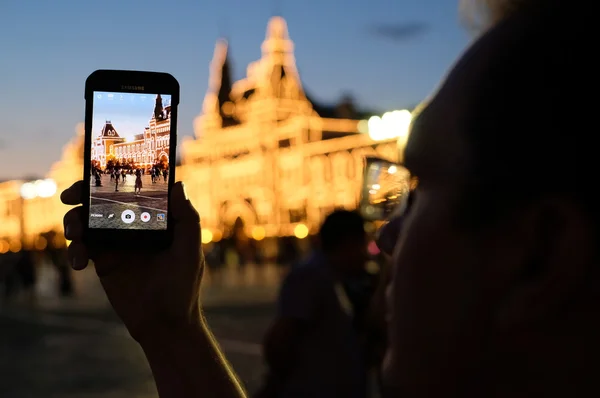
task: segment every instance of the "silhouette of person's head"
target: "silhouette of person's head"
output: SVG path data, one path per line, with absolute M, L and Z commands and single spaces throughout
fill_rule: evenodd
M 319 238 L 321 249 L 328 257 L 332 266 L 344 273 L 354 273 L 364 269 L 365 263 L 367 259 L 367 236 L 364 227 L 364 220 L 357 212 L 342 210 L 336 210 L 327 216 L 320 229 L 319 234 Z
M 436 94 L 418 111 L 405 152 L 405 165 L 419 180 L 413 202 L 403 220 L 401 236 L 394 249 L 394 269 L 389 298 L 389 344 L 384 377 L 389 391 L 407 396 L 574 396 L 575 389 L 598 396 L 597 373 L 600 359 L 597 315 L 600 289 L 598 259 L 600 207 L 596 203 L 596 148 L 592 144 L 595 101 L 587 97 L 596 86 L 598 69 L 592 53 L 591 3 L 551 0 L 487 1 L 494 23 L 460 59 Z

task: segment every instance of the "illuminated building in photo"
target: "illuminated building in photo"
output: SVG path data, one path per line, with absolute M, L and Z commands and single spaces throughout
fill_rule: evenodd
M 182 145 L 182 164 L 177 171 L 177 177 L 185 181 L 188 194 L 202 217 L 204 241 L 217 240 L 242 224 L 246 235 L 260 240 L 266 237 L 293 236 L 303 237 L 316 231 L 326 214 L 337 208 L 357 208 L 362 178 L 364 156 L 379 156 L 395 161 L 398 155 L 397 143 L 398 134 L 382 128 L 406 119 L 404 112 L 393 112 L 381 118 L 373 117 L 367 122 L 369 115 L 358 111 L 350 100 L 345 100 L 336 106 L 325 106 L 316 102 L 304 90 L 295 63 L 293 42 L 289 39 L 286 23 L 281 17 L 274 17 L 269 22 L 260 60 L 249 65 L 246 78 L 236 82 L 231 79 L 228 46 L 224 40 L 217 43 L 210 71 L 209 88 L 204 100 L 202 113 L 194 122 L 195 139 L 185 140 Z
M 166 167 L 169 163 L 169 157 L 171 113 L 171 105 L 164 106 L 161 96 L 157 94 L 155 108 L 148 125 L 143 132 L 126 132 L 132 135 L 119 133 L 116 126 L 110 121 L 106 121 L 101 130 L 94 140 L 92 147 L 92 160 L 100 169 L 105 169 L 112 159 L 114 166 L 127 165 L 134 167 L 148 168 L 159 163 Z

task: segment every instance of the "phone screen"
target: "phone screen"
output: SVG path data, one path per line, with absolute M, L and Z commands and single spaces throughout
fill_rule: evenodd
M 89 229 L 115 229 L 166 230 L 169 194 L 169 176 L 171 165 L 169 156 L 171 124 L 171 95 L 161 94 L 110 92 L 99 92 L 94 92 L 92 125 Z
M 383 160 L 376 160 L 371 162 L 367 165 L 365 177 L 363 183 L 363 195 L 361 199 L 361 211 L 364 217 L 370 220 L 385 221 L 396 210 L 400 207 L 406 206 L 411 185 L 411 177 L 409 171 L 402 166 Z

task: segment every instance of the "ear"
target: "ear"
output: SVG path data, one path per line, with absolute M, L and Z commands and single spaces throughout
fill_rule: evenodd
M 585 282 L 596 255 L 595 230 L 588 214 L 572 200 L 562 199 L 552 199 L 530 206 L 520 219 L 519 228 L 515 235 L 521 241 L 520 260 L 513 274 L 514 277 L 498 309 L 498 323 L 504 326 L 509 326 L 537 320 L 557 311 L 578 292 L 581 285 Z

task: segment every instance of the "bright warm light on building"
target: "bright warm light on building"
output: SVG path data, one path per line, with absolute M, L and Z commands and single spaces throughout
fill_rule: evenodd
M 309 233 L 309 230 L 307 226 L 303 224 L 298 224 L 294 229 L 294 235 L 299 239 L 303 239 L 307 237 Z
M 25 183 L 21 186 L 20 193 L 21 197 L 27 200 L 37 198 L 35 197 L 47 198 L 52 196 L 56 193 L 57 189 L 56 183 L 51 179 L 45 179 L 43 180 L 38 180 L 34 182 L 29 182 Z
M 43 237 L 38 237 L 38 238 L 35 243 L 35 248 L 38 250 L 44 250 L 47 246 L 47 240 Z
M 223 233 L 219 230 L 214 230 L 216 231 L 212 232 L 212 242 L 218 243 L 217 242 L 221 241 Z
M 22 248 L 21 242 L 17 240 L 14 240 L 10 242 L 10 244 L 9 248 L 11 252 L 15 253 L 19 252 Z
M 367 123 L 366 131 L 373 140 L 378 141 L 387 140 L 396 138 L 400 141 L 405 142 L 408 137 L 410 124 L 412 120 L 412 114 L 407 110 L 395 110 L 397 111 L 387 112 L 381 117 L 377 116 L 372 116 Z M 363 128 L 364 130 L 364 124 L 362 124 Z
M 10 247 L 9 243 L 4 240 L 0 240 L 0 254 L 4 254 L 8 252 L 9 251 Z
M 266 234 L 265 231 L 265 229 L 261 226 L 256 226 L 252 229 L 252 233 L 251 234 L 253 239 L 257 241 L 260 241 L 264 239 Z
M 35 185 L 32 183 L 25 183 L 21 186 L 20 193 L 21 197 L 24 199 L 32 199 L 36 197 L 37 196 L 36 189 Z
M 388 169 L 388 173 L 391 174 L 395 174 L 397 171 L 397 167 L 395 165 L 391 165 Z
M 368 122 L 369 121 L 363 120 L 362 120 L 358 122 L 357 129 L 360 133 L 364 134 L 368 134 L 369 129 Z
M 67 246 L 67 242 L 62 234 L 59 234 L 55 235 L 52 242 L 55 248 L 61 248 Z
M 229 101 L 228 101 L 224 103 L 222 107 L 222 110 L 225 115 L 229 116 L 233 115 L 235 110 L 235 106 L 233 102 Z
M 52 197 L 56 193 L 57 189 L 56 183 L 51 179 L 45 179 L 43 180 L 39 180 L 34 183 L 36 191 L 37 196 L 44 198 Z
M 210 230 L 206 229 L 202 229 L 201 236 L 201 240 L 203 244 L 207 244 L 212 242 L 213 236 L 212 232 Z

